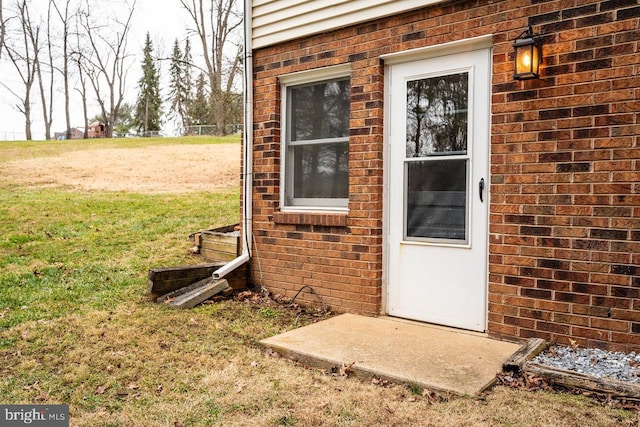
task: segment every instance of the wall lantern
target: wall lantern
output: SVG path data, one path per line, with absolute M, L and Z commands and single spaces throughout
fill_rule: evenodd
M 539 67 L 542 60 L 542 43 L 540 35 L 534 35 L 530 25 L 515 41 L 513 45 L 515 52 L 515 70 L 513 78 L 516 80 L 525 80 L 539 78 Z

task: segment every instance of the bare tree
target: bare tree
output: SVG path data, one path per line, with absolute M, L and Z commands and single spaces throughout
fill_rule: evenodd
M 40 32 L 40 27 L 33 25 L 27 4 L 27 0 L 16 0 L 15 5 L 15 17 L 18 23 L 17 28 L 13 29 L 5 30 L 8 37 L 13 37 L 10 44 L 7 37 L 4 41 L 4 47 L 6 52 L 18 75 L 24 86 L 24 93 L 20 94 L 10 85 L 2 81 L 0 83 L 4 87 L 21 101 L 15 107 L 24 115 L 25 121 L 25 135 L 27 140 L 32 140 L 31 117 L 31 92 L 36 78 Z
M 91 61 L 85 61 L 85 54 L 81 40 L 81 33 L 80 29 L 81 25 L 80 20 L 80 13 L 75 13 L 75 39 L 76 43 L 73 51 L 71 57 L 76 67 L 78 75 L 79 87 L 74 88 L 79 92 L 82 101 L 84 126 L 83 139 L 87 139 L 88 137 L 89 118 L 88 114 L 87 97 L 87 73 L 85 68 L 85 64 Z
M 116 19 L 108 25 L 99 25 L 93 22 L 89 13 L 92 7 L 86 0 L 86 10 L 82 12 L 82 26 L 88 40 L 92 56 L 84 56 L 86 75 L 97 97 L 105 127 L 105 135 L 108 139 L 113 136 L 113 127 L 125 94 L 128 65 L 127 44 L 131 21 L 135 8 L 135 0 L 130 7 L 127 18 L 123 21 Z
M 63 86 L 65 101 L 66 135 L 66 139 L 71 139 L 70 98 L 69 78 L 70 74 L 69 66 L 70 60 L 70 49 L 69 44 L 71 17 L 70 14 L 70 6 L 71 0 L 64 0 L 64 2 L 54 0 L 50 0 L 49 7 L 53 6 L 62 26 L 62 32 L 61 36 L 62 40 L 62 44 L 61 48 L 62 52 L 62 67 L 60 71 L 63 78 Z M 61 8 L 58 3 L 62 4 Z
M 239 29 L 242 23 L 242 15 L 237 11 L 236 0 L 180 0 L 182 6 L 188 13 L 195 27 L 195 31 L 200 42 L 207 71 L 210 89 L 210 100 L 213 112 L 213 117 L 219 134 L 224 134 L 226 126 L 226 112 L 233 97 L 234 80 L 238 73 L 241 55 L 241 47 L 237 46 L 233 51 L 231 58 L 226 58 L 225 53 L 229 48 L 233 34 Z
M 1 58 L 4 45 L 5 33 L 5 28 L 6 28 L 5 24 L 3 10 L 4 12 L 3 6 L 3 2 L 4 1 L 0 0 L 0 58 Z
M 33 38 L 33 34 L 31 34 L 32 44 L 38 53 L 35 57 L 34 62 L 38 79 L 42 110 L 45 129 L 45 140 L 51 140 L 51 129 L 53 118 L 53 102 L 54 80 L 53 57 L 52 32 L 51 23 L 51 3 L 47 9 L 46 24 L 46 34 L 47 40 L 46 47 L 48 55 L 48 64 L 43 62 L 39 53 L 40 48 L 38 40 Z M 43 73 L 43 68 L 48 66 L 48 85 L 46 88 Z M 48 100 L 47 98 L 48 91 Z

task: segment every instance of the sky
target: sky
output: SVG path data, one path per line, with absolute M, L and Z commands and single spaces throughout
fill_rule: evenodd
M 136 96 L 136 85 L 139 74 L 145 35 L 149 31 L 156 55 L 170 57 L 174 41 L 177 37 L 182 45 L 187 33 L 186 29 L 189 23 L 189 17 L 181 7 L 179 0 L 137 0 L 136 11 L 133 17 L 128 51 L 138 57 L 129 72 L 127 81 L 128 87 L 125 98 L 125 102 L 134 103 Z M 0 141 L 5 140 L 24 139 L 24 116 L 15 107 L 18 99 L 0 86 Z M 64 97 L 61 90 L 55 94 L 54 115 L 52 133 L 64 131 L 66 126 L 64 112 Z M 17 75 L 12 65 L 6 63 L 6 53 L 3 53 L 0 65 L 0 78 L 4 82 L 9 82 L 21 93 L 23 88 L 18 83 L 12 84 Z M 32 127 L 34 139 L 44 139 L 44 128 L 40 103 L 36 104 L 32 111 Z M 83 118 L 79 96 L 78 99 L 72 99 L 71 123 L 72 127 L 83 127 Z M 100 112 L 97 105 L 94 101 L 89 107 L 89 117 L 94 116 Z M 30 9 L 37 8 L 39 4 L 47 4 L 44 0 L 29 2 Z M 166 76 L 168 69 L 168 61 L 161 64 L 161 74 Z M 32 101 L 39 99 L 39 92 L 35 86 L 32 95 Z M 168 124 L 163 130 L 170 134 L 172 130 Z M 4 0 L 5 9 L 13 0 Z M 115 3 L 122 0 L 110 0 Z M 192 37 L 192 45 L 196 42 Z M 61 78 L 57 76 L 61 83 Z

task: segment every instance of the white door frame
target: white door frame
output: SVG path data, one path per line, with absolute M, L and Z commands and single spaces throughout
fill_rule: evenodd
M 391 87 L 390 66 L 397 64 L 483 49 L 490 49 L 493 45 L 493 35 L 487 35 L 448 43 L 389 54 L 381 56 L 385 64 L 385 75 L 384 80 L 385 84 L 384 137 L 383 171 L 383 274 L 381 314 L 388 314 L 389 310 L 389 253 L 390 249 L 389 234 L 391 225 L 389 220 L 390 214 L 390 204 L 389 199 L 391 166 L 390 161 L 390 128 L 388 124 L 391 112 L 390 107 Z M 491 89 L 488 90 L 487 108 L 489 119 L 487 126 L 487 162 L 485 198 L 488 212 L 490 197 L 490 169 Z M 487 223 L 486 260 L 487 265 L 485 281 L 486 285 L 485 306 L 484 311 L 488 313 L 488 251 L 489 241 L 488 236 L 489 228 Z M 490 89 L 492 62 L 489 58 L 489 80 L 487 84 Z

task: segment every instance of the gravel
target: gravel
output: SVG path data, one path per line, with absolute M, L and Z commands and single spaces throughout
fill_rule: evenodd
M 632 353 L 611 352 L 593 348 L 579 348 L 574 350 L 572 347 L 560 346 L 555 346 L 535 357 L 532 361 L 542 365 L 576 372 L 592 376 L 598 378 L 608 378 L 620 381 L 635 383 L 640 383 L 640 354 Z

